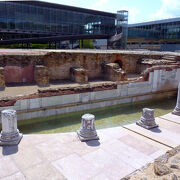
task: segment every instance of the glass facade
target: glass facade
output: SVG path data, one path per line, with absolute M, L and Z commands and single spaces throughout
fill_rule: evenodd
M 111 14 L 110 16 L 106 15 L 101 15 L 91 13 L 72 10 L 63 9 L 59 8 L 37 5 L 35 1 L 31 3 L 25 1 L 21 2 L 11 1 L 0 1 L 0 29 L 3 30 L 26 31 L 40 32 L 43 33 L 52 33 L 64 35 L 83 34 L 105 34 L 114 35 L 116 28 L 116 15 Z
M 127 38 L 128 34 L 128 11 L 124 10 L 120 10 L 122 11 L 117 11 L 117 34 L 122 33 L 122 37 L 120 41 L 120 47 L 123 49 L 127 48 L 126 47 Z
M 135 25 L 130 25 L 128 29 L 128 37 L 131 38 L 136 38 L 153 39 L 160 39 L 164 40 L 173 39 L 180 39 L 180 19 L 178 18 L 174 18 L 176 19 L 172 19 L 159 21 L 152 22 L 139 24 Z

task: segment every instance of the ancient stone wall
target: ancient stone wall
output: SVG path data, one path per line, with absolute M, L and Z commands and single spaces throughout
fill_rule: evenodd
M 4 68 L 1 67 L 0 70 L 0 89 L 4 88 L 5 87 L 5 83 L 4 72 Z
M 127 73 L 140 73 L 138 67 L 138 63 L 144 58 L 154 59 L 156 60 L 160 59 L 165 55 L 162 53 L 141 52 L 121 51 L 91 51 L 93 52 L 87 51 L 58 51 L 52 52 L 45 51 L 37 53 L 34 55 L 30 52 L 22 54 L 6 54 L 0 55 L 0 67 L 4 67 L 5 71 L 5 79 L 6 83 L 35 83 L 34 74 L 34 70 L 36 65 L 42 65 L 47 67 L 49 74 L 49 80 L 62 80 L 71 79 L 70 74 L 70 68 L 84 68 L 88 73 L 88 80 L 99 78 L 104 78 L 104 70 L 103 68 L 105 64 L 112 63 L 118 63 L 120 67 Z M 180 59 L 178 55 L 176 55 L 176 60 Z

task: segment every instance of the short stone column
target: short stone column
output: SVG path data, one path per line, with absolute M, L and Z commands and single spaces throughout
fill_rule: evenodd
M 5 82 L 4 69 L 3 67 L 0 67 L 0 90 L 5 88 Z
M 81 141 L 99 140 L 99 136 L 98 138 L 94 123 L 95 117 L 94 115 L 90 114 L 86 114 L 82 116 L 81 127 L 79 131 L 77 131 L 78 136 Z
M 107 80 L 114 81 L 123 81 L 127 80 L 127 76 L 125 72 L 125 71 L 120 68 L 118 63 L 109 63 L 105 65 L 105 71 L 104 75 Z
M 157 127 L 158 127 L 158 126 L 155 121 L 154 114 L 154 109 L 144 108 L 142 114 L 141 118 L 140 120 L 136 122 L 136 124 L 142 127 L 147 129 L 151 129 Z
M 1 134 L 0 137 L 0 145 L 15 145 L 19 144 L 20 140 L 22 139 L 22 135 L 17 128 L 17 117 L 16 112 L 15 110 L 7 109 L 9 110 L 4 110 L 1 112 L 2 128 Z
M 173 112 L 171 113 L 179 116 L 180 116 L 180 84 L 179 82 L 178 93 L 176 106 Z
M 38 86 L 48 86 L 49 84 L 49 76 L 48 67 L 42 65 L 38 65 L 36 66 L 35 67 L 35 80 Z
M 71 80 L 77 83 L 87 83 L 88 81 L 88 71 L 86 69 L 82 68 L 79 68 L 73 67 L 71 68 L 70 69 L 70 76 Z

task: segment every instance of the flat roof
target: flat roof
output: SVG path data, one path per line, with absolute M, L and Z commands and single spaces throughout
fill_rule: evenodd
M 128 27 L 132 27 L 143 26 L 156 24 L 160 24 L 174 22 L 180 21 L 180 17 L 176 17 L 178 18 L 173 18 L 165 19 L 161 20 L 153 21 L 146 22 L 133 24 L 129 24 Z
M 46 2 L 39 0 L 35 0 L 33 1 L 5 1 L 7 2 L 18 3 L 27 4 L 39 6 L 44 7 L 51 8 L 60 9 L 74 11 L 78 12 L 87 13 L 91 14 L 98 15 L 106 16 L 116 18 L 116 13 L 112 13 L 101 11 L 94 10 L 83 8 L 77 7 L 66 5 L 58 4 L 54 3 Z

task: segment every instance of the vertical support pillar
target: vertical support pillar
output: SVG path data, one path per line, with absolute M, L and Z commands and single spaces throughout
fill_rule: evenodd
M 7 109 L 9 110 L 4 110 L 1 112 L 2 128 L 0 139 L 0 143 L 1 147 L 3 145 L 15 145 L 19 144 L 19 143 L 21 140 L 23 135 L 21 134 L 17 128 L 17 117 L 16 112 L 15 110 Z
M 172 113 L 172 114 L 180 116 L 180 82 L 178 88 L 178 93 L 176 106 L 173 112 Z
M 49 75 L 48 68 L 46 66 L 40 65 L 36 65 L 35 68 L 35 80 L 38 86 L 49 86 Z
M 0 90 L 3 90 L 5 87 L 5 82 L 4 69 L 3 67 L 0 67 Z
M 73 48 L 73 39 L 72 41 L 72 50 Z
M 49 42 L 49 49 L 51 49 L 51 42 Z

